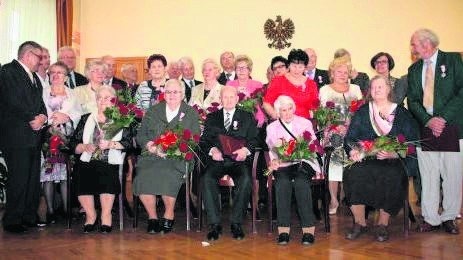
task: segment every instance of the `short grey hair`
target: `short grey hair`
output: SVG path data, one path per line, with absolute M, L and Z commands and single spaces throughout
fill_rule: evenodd
M 91 69 L 96 66 L 100 66 L 103 67 L 103 68 L 105 75 L 108 69 L 107 65 L 102 61 L 98 59 L 95 60 L 92 60 L 86 63 L 84 71 L 85 76 L 88 78 L 89 78 L 90 72 Z
M 184 64 L 190 63 L 188 64 L 191 64 L 194 68 L 194 65 L 193 60 L 189 57 L 183 57 L 179 59 L 178 63 L 180 68 L 183 69 Z
M 421 28 L 414 32 L 414 34 L 418 39 L 421 44 L 422 44 L 427 40 L 429 40 L 433 47 L 437 47 L 438 46 L 440 42 L 438 36 L 432 30 L 425 28 Z
M 99 87 L 96 92 L 96 97 L 98 98 L 103 91 L 107 91 L 108 92 L 114 97 L 116 97 L 116 90 L 111 86 L 107 85 L 103 85 Z
M 340 48 L 336 50 L 334 54 L 334 58 L 336 58 L 334 59 L 346 56 L 349 56 L 350 58 L 350 55 L 349 51 L 343 48 Z
M 279 116 L 280 108 L 284 105 L 292 105 L 293 108 L 296 109 L 296 105 L 294 101 L 291 97 L 284 95 L 280 95 L 276 100 L 274 103 L 274 108 L 277 115 Z
M 185 97 L 185 85 L 182 80 L 176 79 L 169 79 L 165 84 L 165 90 L 168 87 L 175 85 L 179 86 L 182 93 L 182 99 L 186 98 Z
M 63 46 L 59 48 L 58 51 L 58 57 L 59 57 L 61 53 L 67 51 L 71 51 L 75 54 L 76 54 L 75 49 L 70 46 Z
M 33 41 L 26 41 L 19 46 L 18 51 L 18 59 L 22 59 L 27 52 L 32 50 L 33 49 L 37 49 L 42 50 L 42 46 L 39 44 Z

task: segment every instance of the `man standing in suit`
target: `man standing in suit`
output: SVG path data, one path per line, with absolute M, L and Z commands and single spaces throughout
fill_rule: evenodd
M 223 108 L 215 112 L 209 114 L 206 120 L 204 132 L 201 138 L 201 146 L 202 150 L 208 153 L 207 164 L 205 172 L 201 180 L 201 184 L 204 195 L 204 201 L 209 227 L 209 231 L 207 237 L 208 240 L 217 240 L 222 231 L 220 218 L 218 198 L 219 192 L 219 179 L 226 174 L 230 175 L 234 179 L 235 187 L 234 202 L 231 214 L 231 231 L 234 239 L 240 240 L 244 238 L 244 233 L 241 225 L 246 207 L 250 197 L 252 187 L 251 172 L 251 157 L 258 142 L 257 137 L 258 131 L 256 126 L 257 124 L 252 114 L 236 108 L 239 99 L 236 87 L 224 86 L 221 90 L 221 101 Z M 237 139 L 245 140 L 246 145 L 232 152 L 232 156 L 224 154 L 224 150 L 219 140 L 219 135 L 223 135 Z
M 86 77 L 79 73 L 75 71 L 76 63 L 76 56 L 75 52 L 73 48 L 69 46 L 62 46 L 58 51 L 58 61 L 60 61 L 64 63 L 68 66 L 69 71 L 68 79 L 66 83 L 66 84 L 69 88 L 73 89 L 80 86 L 89 84 L 88 83 L 88 81 Z
M 233 53 L 229 51 L 225 51 L 227 52 L 222 53 L 220 57 L 220 60 L 223 71 L 222 72 L 219 76 L 218 81 L 221 85 L 226 85 L 227 81 L 237 79 L 237 76 L 235 70 L 235 58 Z
M 115 60 L 112 56 L 106 55 L 101 58 L 101 59 L 104 64 L 106 64 L 107 68 L 107 72 L 104 79 L 103 84 L 111 86 L 113 86 L 116 90 L 124 88 L 128 85 L 127 84 L 126 82 L 116 77 L 115 76 L 116 68 L 116 64 Z
M 48 49 L 44 47 L 42 47 L 42 58 L 38 68 L 37 75 L 39 78 L 41 82 L 42 88 L 44 88 L 48 86 L 50 86 L 49 77 L 47 73 L 47 71 L 50 65 L 50 55 Z
M 455 220 L 460 211 L 462 194 L 463 154 L 461 150 L 463 143 L 463 118 L 460 113 L 463 106 L 463 63 L 461 57 L 458 53 L 447 53 L 438 49 L 439 40 L 436 34 L 428 29 L 419 29 L 412 35 L 410 43 L 413 54 L 417 55 L 419 59 L 408 68 L 408 107 L 422 127 L 422 135 L 423 143 L 422 147 L 417 149 L 418 161 L 422 184 L 421 208 L 424 221 L 417 231 L 426 232 L 437 230 L 441 224 L 447 233 L 454 234 L 460 234 Z M 439 205 L 441 190 L 441 178 L 443 198 L 442 204 L 443 210 L 439 215 Z
M 131 89 L 131 93 L 132 97 L 134 97 L 137 89 L 138 88 L 137 79 L 137 68 L 132 64 L 128 63 L 121 65 L 121 71 L 122 79 L 126 84 L 127 88 Z
M 195 74 L 195 70 L 193 62 L 191 58 L 189 57 L 183 57 L 179 60 L 178 64 L 179 63 L 180 70 L 182 74 L 182 81 L 184 82 L 185 86 L 185 95 L 186 103 L 188 103 L 191 97 L 191 92 L 194 87 L 202 83 L 202 82 L 197 80 L 194 78 Z
M 3 153 L 8 169 L 8 178 L 6 188 L 7 203 L 3 223 L 4 230 L 16 233 L 21 233 L 27 231 L 27 226 L 35 225 L 40 192 L 40 162 L 41 132 L 43 126 L 47 120 L 47 113 L 42 97 L 42 88 L 40 80 L 34 72 L 37 72 L 42 56 L 42 47 L 34 41 L 26 41 L 19 47 L 17 60 L 3 66 L 0 71 L 0 148 Z
M 316 68 L 317 60 L 317 56 L 314 50 L 310 48 L 308 48 L 304 50 L 307 54 L 309 56 L 309 60 L 308 64 L 304 73 L 306 77 L 310 78 L 310 79 L 314 80 L 317 85 L 318 89 L 319 89 L 323 86 L 330 83 L 328 72 L 328 71 Z

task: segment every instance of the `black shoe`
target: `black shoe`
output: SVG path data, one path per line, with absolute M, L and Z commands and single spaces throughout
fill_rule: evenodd
M 285 233 L 280 233 L 277 239 L 277 244 L 280 245 L 287 245 L 289 243 L 290 237 L 288 233 L 284 232 Z
M 315 240 L 315 238 L 313 234 L 309 233 L 304 233 L 301 239 L 301 244 L 304 245 L 310 245 L 314 244 Z
M 23 221 L 22 224 L 24 226 L 27 228 L 32 228 L 37 227 L 37 222 L 35 221 Z
M 235 223 L 231 224 L 231 230 L 233 238 L 237 240 L 242 240 L 245 236 L 244 232 L 243 232 L 241 224 L 240 224 Z
M 209 231 L 207 235 L 207 239 L 212 241 L 214 240 L 218 240 L 220 235 L 222 234 L 222 226 L 219 224 L 210 224 L 208 230 L 209 228 Z
M 38 228 L 39 227 L 46 227 L 48 225 L 48 221 L 38 220 L 36 224 Z
M 174 222 L 174 220 L 171 220 L 163 218 L 161 220 L 161 232 L 164 234 L 166 234 L 172 231 Z
M 106 234 L 111 233 L 112 229 L 112 227 L 107 225 L 101 225 L 100 230 L 101 233 Z
M 51 224 L 55 224 L 56 222 L 56 215 L 53 213 L 49 214 L 48 212 L 46 218 L 47 219 L 47 223 Z
M 20 224 L 16 224 L 14 225 L 7 225 L 3 227 L 4 230 L 11 233 L 24 233 L 28 231 L 26 227 Z
M 87 234 L 92 232 L 95 231 L 96 227 L 96 221 L 92 224 L 85 224 L 83 227 L 83 233 Z
M 162 228 L 161 229 L 160 221 L 157 219 L 148 219 L 148 222 L 147 233 L 153 234 L 157 234 L 157 233 L 161 232 Z
M 353 228 L 346 234 L 346 239 L 350 240 L 354 240 L 358 238 L 361 234 L 366 233 L 368 230 L 367 226 L 363 226 L 357 223 L 355 223 Z
M 378 225 L 376 231 L 376 240 L 379 242 L 384 242 L 388 240 L 389 238 L 389 234 L 387 230 L 387 226 L 383 225 Z
M 457 235 L 459 234 L 459 230 L 454 220 L 447 220 L 442 223 L 442 227 L 443 226 L 445 231 L 450 234 Z

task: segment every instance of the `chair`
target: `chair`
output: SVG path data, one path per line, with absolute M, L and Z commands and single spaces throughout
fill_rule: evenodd
M 67 212 L 67 228 L 71 230 L 72 221 L 71 192 L 72 184 L 72 180 L 73 162 L 71 159 L 71 155 L 70 151 L 65 151 L 66 158 L 67 176 L 67 203 L 68 207 Z M 120 182 L 121 187 L 121 191 L 118 197 L 119 209 L 119 228 L 122 232 L 124 226 L 123 207 L 123 197 L 124 189 L 123 178 L 124 180 L 123 173 L 123 164 L 120 164 L 118 174 Z M 125 158 L 126 153 L 122 153 L 123 158 Z
M 331 155 L 334 150 L 334 147 L 325 147 L 325 154 L 323 158 L 322 169 L 322 175 L 313 177 L 311 185 L 313 187 L 319 187 L 321 190 L 323 195 L 322 198 L 322 203 L 324 218 L 325 232 L 330 232 L 329 204 L 329 187 L 328 185 L 329 167 L 328 167 L 331 159 Z M 273 187 L 273 176 L 269 175 L 267 179 L 268 193 L 268 204 L 269 226 L 269 233 L 273 233 L 273 207 L 272 209 L 273 201 L 272 193 Z M 264 154 L 267 165 L 270 165 L 270 160 L 269 153 L 267 150 Z
M 251 232 L 255 234 L 257 233 L 256 225 L 257 203 L 258 192 L 257 187 L 257 168 L 259 156 L 261 148 L 256 148 L 253 158 L 252 169 L 252 186 L 251 201 L 252 217 L 252 221 Z M 202 229 L 203 216 L 202 203 L 202 192 L 200 188 L 200 182 L 198 182 L 198 218 L 199 222 L 197 231 L 200 232 Z M 219 185 L 227 187 L 233 187 L 233 181 L 231 177 L 226 175 L 221 179 L 219 181 Z M 198 172 L 200 172 L 199 170 L 198 168 Z
M 185 163 L 185 184 L 186 206 L 186 227 L 187 231 L 191 231 L 191 217 L 190 198 L 190 184 L 192 176 L 191 171 L 192 170 L 188 168 L 188 163 Z M 139 196 L 133 195 L 134 210 L 134 214 L 133 227 L 135 230 L 138 226 L 138 221 L 140 202 Z

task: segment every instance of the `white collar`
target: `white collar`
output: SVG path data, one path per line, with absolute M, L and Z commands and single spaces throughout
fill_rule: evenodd
M 32 71 L 23 63 L 19 60 L 17 60 L 19 63 L 24 69 L 29 76 L 32 81 L 33 79 Z

